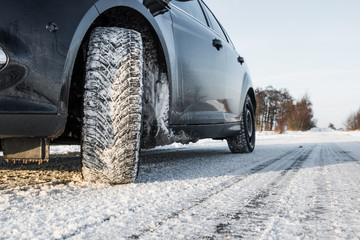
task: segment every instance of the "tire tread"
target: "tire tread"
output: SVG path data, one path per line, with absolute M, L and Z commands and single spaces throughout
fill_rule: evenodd
M 88 52 L 88 59 L 86 65 L 86 75 L 84 99 L 84 107 L 82 143 L 82 169 L 84 180 L 91 181 L 121 184 L 133 182 L 136 178 L 138 169 L 141 124 L 143 81 L 143 52 L 141 34 L 133 30 L 111 27 L 112 28 L 98 27 L 91 33 Z

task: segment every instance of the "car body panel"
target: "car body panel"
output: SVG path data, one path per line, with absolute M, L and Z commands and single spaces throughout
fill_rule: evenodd
M 239 131 L 238 126 L 246 94 L 252 87 L 246 64 L 241 65 L 236 60 L 238 56 L 231 43 L 223 39 L 223 49 L 217 50 L 212 44 L 213 39 L 219 37 L 209 26 L 204 25 L 171 4 L 171 1 L 152 0 L 80 0 L 76 1 L 62 0 L 47 1 L 43 0 L 25 1 L 26 0 L 15 1 L 5 0 L 0 11 L 0 46 L 9 54 L 10 60 L 9 64 L 0 74 L 0 138 L 19 137 L 41 137 L 56 138 L 61 134 L 66 124 L 71 79 L 75 61 L 80 47 L 98 17 L 106 11 L 115 7 L 123 7 L 130 8 L 140 13 L 151 25 L 158 38 L 164 53 L 170 87 L 169 125 L 175 129 L 184 129 L 200 137 L 225 137 Z M 160 3 L 155 10 L 147 5 L 152 1 Z M 206 126 L 214 125 L 213 132 Z M 55 26 L 59 29 L 50 29 Z M 233 73 L 230 69 L 236 69 Z
M 240 121 L 242 109 L 241 104 L 245 98 L 240 92 L 247 68 L 245 63 L 241 65 L 238 60 L 239 55 L 234 48 L 232 44 L 228 39 L 227 34 L 220 35 L 212 29 L 212 23 L 209 17 L 210 12 L 207 12 L 205 3 L 199 1 L 207 18 L 207 25 L 184 13 L 177 10 L 171 11 L 174 23 L 174 32 L 176 43 L 177 56 L 179 60 L 179 83 L 182 94 L 179 100 L 180 104 L 177 105 L 177 118 L 174 124 L 220 124 L 226 122 L 236 122 Z M 213 39 L 221 40 L 222 45 L 222 49 L 216 49 L 213 45 Z
M 91 0 L 80 0 L 75 3 L 68 1 L 47 1 L 43 0 L 27 1 L 9 1 L 2 3 L 0 18 L 0 45 L 9 52 L 10 60 L 9 66 L 0 74 L 11 79 L 11 83 L 0 88 L 0 113 L 7 113 L 11 112 L 24 113 L 37 113 L 56 114 L 63 80 L 64 66 L 71 41 L 75 31 L 83 15 L 93 4 Z M 58 25 L 58 31 L 52 32 L 46 29 L 47 25 L 51 23 Z M 9 104 L 8 98 L 14 99 L 13 102 L 19 99 L 16 105 L 11 105 L 11 111 L 9 111 L 10 106 L 2 107 Z M 31 102 L 30 105 L 21 99 Z
M 69 61 L 68 54 L 74 50 L 69 51 L 69 47 L 79 23 L 84 15 L 93 5 L 93 0 L 80 0 L 75 2 L 67 0 L 63 1 L 58 0 L 52 1 L 39 0 L 29 1 L 15 1 L 5 0 L 0 10 L 0 46 L 6 50 L 10 58 L 9 64 L 0 74 L 0 137 L 40 136 L 55 137 L 60 135 L 66 123 L 66 111 L 59 111 L 58 107 L 62 86 L 72 69 L 67 67 L 65 63 Z M 48 28 L 52 24 L 58 27 L 57 31 L 50 32 Z
M 178 76 L 181 95 L 176 106 L 176 111 L 178 117 L 173 124 L 198 124 L 223 123 L 225 109 L 222 101 L 226 97 L 222 86 L 224 85 L 226 80 L 224 74 L 226 71 L 226 52 L 222 49 L 218 50 L 212 45 L 212 41 L 216 38 L 216 34 L 201 22 L 175 7 L 172 8 L 173 28 L 176 48 L 176 54 L 178 61 L 179 76 Z

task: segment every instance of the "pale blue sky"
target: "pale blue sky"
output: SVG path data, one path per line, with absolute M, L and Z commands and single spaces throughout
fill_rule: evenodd
M 264 87 L 271 85 L 277 88 L 287 88 L 294 97 L 299 98 L 307 93 L 312 101 L 315 117 L 318 121 L 318 127 L 327 127 L 329 122 L 333 122 L 337 128 L 342 127 L 347 116 L 360 108 L 360 0 L 238 0 L 204 0 L 213 11 L 230 36 L 239 53 L 244 57 L 248 64 L 255 87 Z

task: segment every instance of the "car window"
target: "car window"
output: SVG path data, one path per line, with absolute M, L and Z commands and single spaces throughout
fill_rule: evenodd
M 197 0 L 193 0 L 184 2 L 174 0 L 170 2 L 172 3 L 172 4 L 178 7 L 198 20 L 204 24 L 207 25 L 207 21 L 204 15 L 204 13 L 202 9 Z
M 227 38 L 223 30 L 218 21 L 213 14 L 205 4 L 204 3 L 206 13 L 207 13 L 209 20 L 211 24 L 212 29 L 222 37 L 223 37 L 223 39 L 227 40 Z

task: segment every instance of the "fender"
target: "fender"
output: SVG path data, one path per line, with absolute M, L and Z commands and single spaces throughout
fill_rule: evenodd
M 178 91 L 177 93 L 178 87 L 177 72 L 176 64 L 177 66 L 177 59 L 175 51 L 175 41 L 173 37 L 172 20 L 170 14 L 165 16 L 166 12 L 171 11 L 171 9 L 166 1 L 160 0 L 99 0 L 94 4 L 98 10 L 100 14 L 112 8 L 117 7 L 127 7 L 132 9 L 136 11 L 142 15 L 149 23 L 155 32 L 158 38 L 164 54 L 165 62 L 167 67 L 168 81 L 172 87 L 170 90 L 170 105 L 175 106 L 174 99 L 177 99 Z M 163 8 L 160 8 L 162 4 Z M 171 22 L 169 25 L 169 21 Z
M 64 69 L 63 78 L 63 83 L 60 98 L 58 109 L 58 113 L 62 114 L 67 115 L 68 107 L 69 96 L 71 81 L 72 74 L 74 66 L 78 51 L 92 24 L 101 14 L 112 8 L 119 7 L 125 7 L 130 8 L 138 12 L 145 17 L 152 27 L 156 33 L 160 41 L 160 43 L 164 52 L 166 64 L 168 69 L 169 79 L 171 79 L 171 74 L 169 62 L 170 62 L 169 57 L 169 47 L 168 47 L 163 34 L 158 23 L 154 17 L 159 13 L 152 15 L 149 9 L 146 8 L 140 0 L 98 0 L 88 11 L 84 16 L 79 25 L 74 35 L 70 46 L 65 65 Z
M 70 88 L 73 69 L 78 52 L 84 38 L 91 25 L 99 15 L 99 14 L 94 4 L 87 12 L 83 17 L 76 30 L 74 34 L 69 48 L 64 67 L 62 78 L 62 85 L 58 108 L 58 113 L 62 115 L 67 115 Z
M 243 97 L 240 101 L 240 106 L 244 106 L 244 104 L 246 97 L 250 90 L 252 93 L 254 97 L 255 95 L 254 88 L 252 83 L 250 75 L 248 74 L 248 70 L 246 66 L 246 71 L 244 77 L 242 81 L 243 81 L 242 86 L 243 86 L 241 96 L 243 96 Z M 256 103 L 255 99 L 253 99 L 254 109 L 256 109 Z M 252 97 L 251 94 L 250 96 Z

